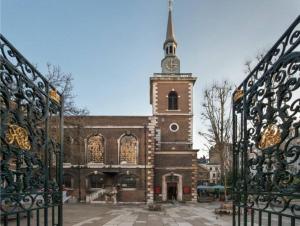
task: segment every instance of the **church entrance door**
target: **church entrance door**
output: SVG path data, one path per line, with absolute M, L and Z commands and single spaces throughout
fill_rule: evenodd
M 167 199 L 170 200 L 177 200 L 177 183 L 167 183 Z
M 182 201 L 182 175 L 172 172 L 171 172 L 162 176 L 162 201 L 174 200 L 181 201 Z

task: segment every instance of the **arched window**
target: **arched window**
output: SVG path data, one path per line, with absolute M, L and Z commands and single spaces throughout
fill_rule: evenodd
M 122 136 L 120 140 L 120 163 L 123 164 L 136 164 L 137 162 L 138 143 L 137 139 L 134 135 L 128 134 L 130 135 L 125 134 L 127 135 Z
M 88 161 L 91 162 L 100 163 L 104 163 L 104 138 L 101 134 L 97 134 L 99 135 L 91 136 L 88 140 Z
M 177 92 L 173 91 L 171 91 L 170 93 L 169 91 L 168 100 L 168 109 L 171 110 L 178 110 L 178 97 Z
M 122 175 L 119 179 L 119 183 L 122 188 L 136 188 L 137 180 L 136 182 L 136 177 L 133 175 Z

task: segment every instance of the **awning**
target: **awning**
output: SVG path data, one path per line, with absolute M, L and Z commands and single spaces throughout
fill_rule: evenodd
M 218 190 L 224 190 L 224 186 L 222 185 L 214 185 L 210 186 L 202 185 L 198 185 L 197 188 L 197 190 L 207 190 L 211 191 Z

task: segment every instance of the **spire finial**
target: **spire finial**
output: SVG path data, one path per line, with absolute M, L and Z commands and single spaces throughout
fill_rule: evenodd
M 169 5 L 168 22 L 167 27 L 166 40 L 164 44 L 164 49 L 166 44 L 166 43 L 170 42 L 174 42 L 177 45 L 176 41 L 175 41 L 173 25 L 172 15 L 173 7 L 173 1 L 175 0 L 168 0 Z
M 172 11 L 173 9 L 173 1 L 175 0 L 168 0 L 169 7 L 169 11 Z

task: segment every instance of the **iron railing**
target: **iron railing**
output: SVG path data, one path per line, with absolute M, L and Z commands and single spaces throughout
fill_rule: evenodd
M 300 15 L 245 79 L 233 94 L 233 175 L 234 179 L 233 192 L 234 196 L 233 215 L 233 225 L 292 225 L 300 225 L 300 97 L 300 19 Z
M 63 100 L 62 96 L 36 68 L 2 35 L 0 33 L 0 83 L 1 129 L 0 133 L 1 137 L 0 150 L 1 171 L 0 175 L 1 193 L 1 225 L 53 225 L 62 225 L 62 193 L 63 119 Z

